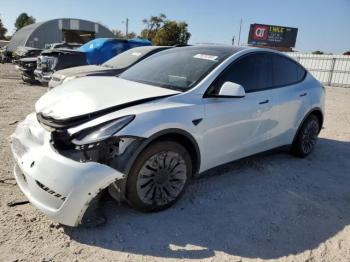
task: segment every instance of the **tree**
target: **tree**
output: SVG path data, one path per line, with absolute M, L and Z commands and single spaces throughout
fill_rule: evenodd
M 312 54 L 320 55 L 324 54 L 324 52 L 317 50 L 315 51 L 313 51 Z
M 23 27 L 27 26 L 28 25 L 32 24 L 36 22 L 36 19 L 34 17 L 30 16 L 26 13 L 21 13 L 17 18 L 15 24 L 16 31 L 17 31 Z
M 6 35 L 7 31 L 8 31 L 4 26 L 1 19 L 0 20 L 0 40 L 5 40 L 7 39 L 5 35 Z
M 128 39 L 136 38 L 137 37 L 136 33 L 132 32 L 129 32 L 127 38 Z
M 172 20 L 168 20 L 165 14 L 161 14 L 158 16 L 152 16 L 148 19 L 144 19 L 143 22 L 147 27 L 141 31 L 141 37 L 147 39 L 151 41 L 156 45 L 170 45 L 183 44 L 187 44 L 188 41 L 191 35 L 188 31 L 188 24 L 185 22 L 179 22 Z
M 141 33 L 141 37 L 150 40 L 151 42 L 157 32 L 164 24 L 166 20 L 166 15 L 161 13 L 159 16 L 152 16 L 148 19 L 143 19 L 142 21 L 146 26 L 146 27 Z
M 112 30 L 112 31 L 116 38 L 122 38 L 120 39 L 126 38 L 125 35 L 126 34 L 122 31 L 117 29 L 116 30 Z M 127 39 L 135 38 L 137 37 L 136 33 L 132 32 L 131 32 L 129 33 L 128 34 Z
M 117 38 L 124 38 L 125 36 L 125 35 L 122 31 L 117 29 L 118 30 L 112 30 L 112 32 L 115 36 Z
M 191 35 L 188 31 L 187 26 L 188 28 L 188 24 L 184 22 L 180 22 L 172 21 L 169 20 L 165 22 L 163 27 L 157 31 L 154 38 L 152 39 L 154 44 L 157 45 L 171 46 L 174 45 L 186 45 Z

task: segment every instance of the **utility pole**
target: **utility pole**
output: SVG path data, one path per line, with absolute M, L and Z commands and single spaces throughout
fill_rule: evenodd
M 232 44 L 234 47 L 235 36 L 233 36 L 232 40 Z
M 126 27 L 125 28 L 125 38 L 128 39 L 128 32 L 129 20 L 127 17 L 125 21 L 122 21 L 122 24 L 126 23 L 125 24 Z
M 239 31 L 238 42 L 238 46 L 240 46 L 241 31 L 242 23 L 242 19 L 241 17 Z
M 129 20 L 130 19 L 126 18 L 126 29 L 125 34 L 127 40 L 128 38 L 128 30 Z

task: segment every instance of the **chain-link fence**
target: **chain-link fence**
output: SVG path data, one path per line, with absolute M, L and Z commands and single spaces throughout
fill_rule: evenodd
M 288 55 L 295 59 L 301 64 L 315 77 L 323 84 L 329 86 L 350 87 L 350 56 L 344 55 L 316 55 L 312 54 L 292 53 L 288 53 Z

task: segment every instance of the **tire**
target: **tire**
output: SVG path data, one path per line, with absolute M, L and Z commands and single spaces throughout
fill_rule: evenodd
M 301 128 L 300 128 L 296 137 L 293 143 L 291 151 L 293 155 L 303 158 L 310 154 L 313 150 L 316 144 L 318 135 L 320 130 L 320 123 L 318 118 L 313 114 L 311 114 L 302 124 Z
M 32 76 L 25 74 L 22 73 L 21 78 L 24 83 L 29 83 L 27 84 L 33 85 L 39 83 L 35 80 L 34 76 Z
M 181 145 L 173 141 L 159 141 L 150 145 L 140 153 L 130 171 L 128 176 L 126 192 L 126 197 L 130 205 L 136 209 L 143 212 L 158 211 L 165 209 L 171 206 L 181 197 L 190 181 L 192 173 L 192 165 L 191 158 L 187 150 Z

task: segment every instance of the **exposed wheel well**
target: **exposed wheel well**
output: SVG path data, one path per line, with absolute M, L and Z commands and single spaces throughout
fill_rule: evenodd
M 321 130 L 323 125 L 323 121 L 324 121 L 322 112 L 318 109 L 316 109 L 312 111 L 308 114 L 309 115 L 307 116 L 314 115 L 318 118 L 320 126 L 320 128 L 319 133 Z
M 191 139 L 185 135 L 180 133 L 167 133 L 157 137 L 148 144 L 151 144 L 155 142 L 163 140 L 171 140 L 176 142 L 182 145 L 189 153 L 192 161 L 193 167 L 193 175 L 194 175 L 199 171 L 200 163 L 200 155 L 199 150 L 197 145 L 193 139 Z
M 310 115 L 314 115 L 318 118 L 320 125 L 319 133 L 321 131 L 323 124 L 323 116 L 322 112 L 319 108 L 315 108 L 310 111 L 309 111 L 301 122 L 294 136 L 293 143 L 292 143 L 293 145 L 295 141 L 298 134 L 300 130 L 300 129 L 305 121 Z

